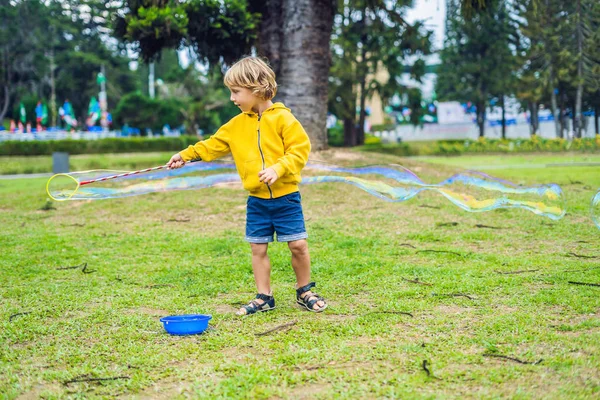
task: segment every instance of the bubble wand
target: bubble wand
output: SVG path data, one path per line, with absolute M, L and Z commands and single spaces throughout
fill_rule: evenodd
M 46 190 L 48 194 L 53 200 L 58 201 L 63 201 L 68 200 L 75 195 L 78 189 L 82 186 L 90 184 L 97 182 L 101 182 L 148 172 L 160 170 L 168 167 L 168 164 L 158 166 L 135 171 L 129 171 L 118 174 L 92 179 L 81 181 L 79 181 L 70 174 L 66 173 L 61 173 L 53 175 L 48 181 L 46 185 Z M 53 196 L 50 190 L 50 185 L 53 179 L 64 176 L 69 178 L 75 182 L 77 186 L 72 192 L 72 193 L 64 198 L 57 198 Z M 196 162 L 201 160 L 191 160 L 193 161 L 186 162 L 186 164 Z

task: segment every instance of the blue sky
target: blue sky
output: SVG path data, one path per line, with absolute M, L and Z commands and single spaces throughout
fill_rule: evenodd
M 446 8 L 446 0 L 415 0 L 415 7 L 407 12 L 407 18 L 410 22 L 417 20 L 426 20 L 425 24 L 428 29 L 434 32 L 434 44 L 436 51 L 442 48 L 444 33 L 444 27 Z

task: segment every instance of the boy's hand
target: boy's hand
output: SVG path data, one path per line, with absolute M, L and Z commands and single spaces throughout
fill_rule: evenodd
M 175 153 L 177 154 L 173 155 L 167 164 L 167 168 L 170 169 L 177 169 L 182 167 L 185 165 L 185 161 L 184 161 L 179 153 Z
M 270 186 L 276 182 L 279 177 L 276 172 L 272 167 L 263 170 L 258 173 L 259 179 L 261 182 L 266 183 Z

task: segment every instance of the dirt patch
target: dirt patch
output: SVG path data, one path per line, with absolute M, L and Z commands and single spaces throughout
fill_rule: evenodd
M 472 311 L 470 308 L 457 305 L 439 305 L 434 308 L 434 309 L 439 312 L 445 315 L 458 315 L 462 314 L 469 313 Z
M 312 399 L 314 396 L 324 392 L 331 388 L 332 386 L 331 384 L 319 383 L 308 383 L 306 384 L 299 385 L 293 388 L 289 392 L 289 398 L 298 399 Z
M 233 314 L 239 309 L 231 305 L 225 304 L 220 304 L 212 307 L 215 312 L 219 314 Z
M 328 164 L 332 164 L 351 161 L 352 162 L 360 160 L 366 160 L 365 155 L 357 152 L 339 149 L 330 149 L 316 152 L 312 152 L 309 162 L 317 163 L 320 162 L 324 162 Z
M 263 361 L 273 354 L 273 352 L 263 348 L 260 350 L 250 346 L 246 346 L 244 347 L 231 347 L 223 349 L 220 352 L 223 356 L 225 360 L 233 360 L 239 362 L 244 362 Z
M 129 398 L 155 400 L 172 399 L 182 395 L 191 389 L 191 383 L 173 380 L 166 380 L 160 381 L 145 389 L 141 392 Z
M 125 314 L 137 315 L 141 314 L 153 316 L 165 316 L 170 315 L 170 312 L 166 310 L 160 309 L 156 309 L 148 307 L 137 307 L 139 308 L 134 308 L 125 310 Z
M 37 384 L 26 392 L 16 397 L 16 400 L 36 400 L 42 398 L 49 398 L 44 394 L 53 393 L 60 393 L 61 389 L 61 386 L 57 384 Z
M 359 315 L 349 314 L 330 314 L 326 311 L 320 315 L 316 316 L 319 318 L 326 319 L 324 320 L 339 322 L 354 321 L 358 316 Z

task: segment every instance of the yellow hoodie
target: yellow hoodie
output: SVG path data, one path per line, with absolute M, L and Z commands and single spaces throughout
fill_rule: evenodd
M 253 196 L 266 199 L 280 197 L 298 191 L 298 184 L 301 180 L 300 172 L 307 162 L 311 146 L 308 136 L 300 123 L 281 102 L 277 102 L 263 112 L 260 118 L 257 113 L 249 112 L 241 113 L 222 126 L 215 134 L 208 139 L 197 143 L 180 152 L 181 156 L 185 162 L 199 159 L 208 162 L 231 153 L 244 187 Z M 270 167 L 275 170 L 279 178 L 271 187 L 259 181 L 258 172 Z

